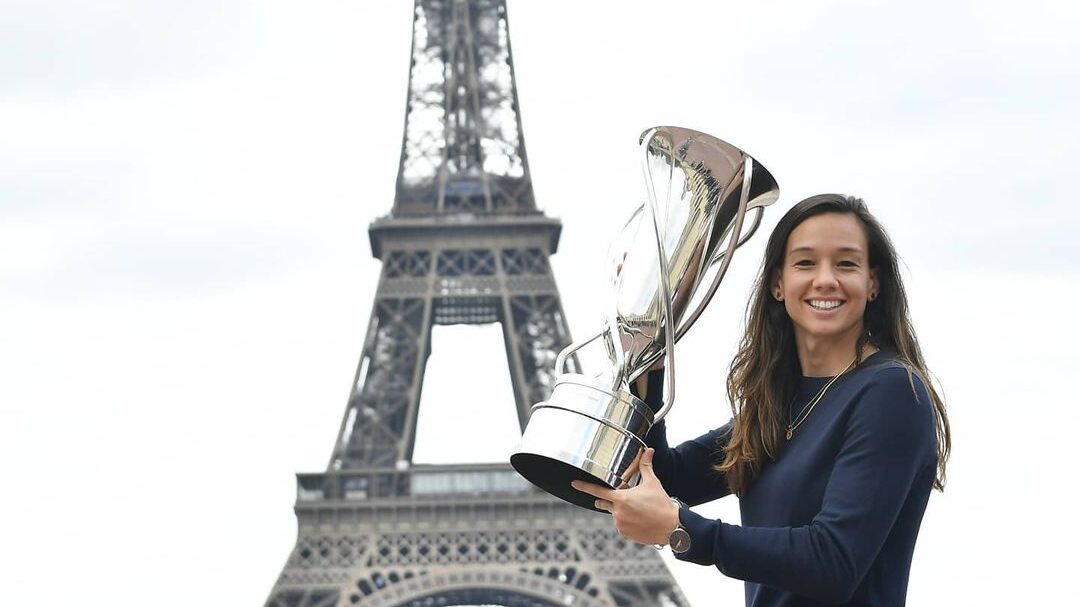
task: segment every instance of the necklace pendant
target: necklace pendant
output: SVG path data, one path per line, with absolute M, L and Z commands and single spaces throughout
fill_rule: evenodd
M 790 441 L 792 437 L 793 433 L 791 427 L 788 427 L 786 431 L 786 440 Z

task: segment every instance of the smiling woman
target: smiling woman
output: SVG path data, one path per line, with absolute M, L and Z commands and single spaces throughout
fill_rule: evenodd
M 726 382 L 734 416 L 730 423 L 676 447 L 668 448 L 663 421 L 647 435 L 648 448 L 640 463 L 642 482 L 634 488 L 613 490 L 593 485 L 574 486 L 598 498 L 597 507 L 611 511 L 619 533 L 642 543 L 669 543 L 678 559 L 717 567 L 723 574 L 745 581 L 748 606 L 904 605 L 914 547 L 931 488 L 942 488 L 951 439 L 944 404 L 932 385 L 908 315 L 906 295 L 898 271 L 898 258 L 886 233 L 860 199 L 830 194 L 807 198 L 784 215 L 771 235 L 749 311 L 748 325 Z M 739 496 L 742 526 L 704 518 L 688 508 L 732 493 Z M 634 388 L 653 408 L 661 406 L 662 374 L 654 370 Z
M 863 329 L 862 321 L 866 305 L 877 297 L 877 271 L 869 264 L 866 234 L 859 219 L 854 214 L 826 213 L 808 218 L 791 232 L 783 265 L 776 271 L 774 297 L 783 302 L 796 331 L 796 343 L 800 360 L 805 362 L 804 375 L 825 375 L 841 361 L 823 359 L 831 355 L 837 359 L 845 356 L 844 349 L 832 346 L 856 342 Z
M 757 474 L 761 462 L 778 450 L 784 414 L 789 426 L 806 411 L 794 410 L 801 378 L 835 375 L 880 350 L 912 372 L 912 387 L 917 379 L 924 380 L 935 415 L 936 457 L 935 487 L 942 489 L 950 442 L 945 405 L 928 380 L 929 374 L 909 316 L 907 297 L 899 272 L 899 258 L 886 232 L 860 199 L 825 193 L 799 202 L 779 221 L 769 240 L 750 308 L 747 328 L 728 378 L 728 389 L 737 418 L 745 419 L 726 448 L 722 468 L 734 493 L 741 493 Z

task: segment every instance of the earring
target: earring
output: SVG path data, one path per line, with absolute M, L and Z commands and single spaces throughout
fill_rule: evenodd
M 783 301 L 782 292 L 782 291 L 778 289 L 774 292 L 774 296 L 777 301 Z
M 877 293 L 875 292 L 871 292 L 868 297 L 868 301 L 873 301 L 876 299 L 877 295 Z

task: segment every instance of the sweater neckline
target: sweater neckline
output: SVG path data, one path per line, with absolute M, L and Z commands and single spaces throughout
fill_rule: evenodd
M 808 392 L 815 393 L 823 387 L 827 383 L 832 380 L 835 376 L 811 376 L 801 375 L 798 382 L 798 388 L 800 396 Z M 874 364 L 892 358 L 892 349 L 880 348 L 877 351 L 863 359 L 858 366 L 848 372 L 849 375 Z

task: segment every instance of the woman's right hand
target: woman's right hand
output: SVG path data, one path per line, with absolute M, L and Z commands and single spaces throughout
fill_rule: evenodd
M 652 462 L 654 452 L 652 448 L 644 450 L 639 464 L 642 475 L 641 482 L 633 488 L 612 490 L 604 486 L 577 481 L 571 483 L 572 487 L 595 498 L 595 507 L 612 513 L 615 526 L 620 535 L 643 544 L 657 545 L 666 543 L 671 531 L 679 525 L 679 507 L 672 501 L 653 471 Z

